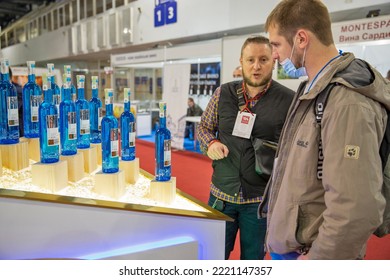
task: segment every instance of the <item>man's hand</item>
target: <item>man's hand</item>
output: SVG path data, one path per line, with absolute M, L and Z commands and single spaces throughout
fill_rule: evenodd
M 215 142 L 211 144 L 208 149 L 207 152 L 208 157 L 213 160 L 219 160 L 224 158 L 228 156 L 229 151 L 226 145 L 223 144 L 219 142 Z

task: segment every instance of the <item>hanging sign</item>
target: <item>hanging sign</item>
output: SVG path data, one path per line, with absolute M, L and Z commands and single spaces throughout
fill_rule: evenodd
M 382 16 L 380 17 L 376 17 L 368 18 L 345 22 L 336 23 L 332 24 L 332 31 L 335 44 L 348 44 L 352 43 L 373 41 L 384 40 L 390 40 L 390 16 Z
M 169 24 L 176 23 L 177 21 L 177 2 L 174 0 L 155 0 L 154 19 L 154 26 L 157 27 Z

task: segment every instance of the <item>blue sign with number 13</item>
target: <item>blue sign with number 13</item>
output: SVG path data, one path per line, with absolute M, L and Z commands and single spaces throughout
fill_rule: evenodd
M 156 5 L 154 11 L 154 26 L 157 27 L 162 26 L 166 24 L 171 24 L 177 22 L 177 2 L 171 0 L 169 1 L 156 1 Z

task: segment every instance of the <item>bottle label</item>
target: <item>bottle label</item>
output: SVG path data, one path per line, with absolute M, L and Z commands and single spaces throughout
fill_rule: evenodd
M 171 140 L 164 140 L 164 167 L 167 167 L 171 165 Z
M 59 145 L 59 141 L 58 124 L 58 115 L 56 114 L 54 115 L 48 115 L 46 116 L 47 126 L 47 145 L 50 146 L 55 146 Z
M 102 107 L 98 108 L 98 130 L 101 131 L 101 123 L 103 118 L 103 114 Z
M 89 109 L 81 109 L 80 112 L 80 133 L 81 135 L 90 134 L 90 126 L 89 113 Z
M 39 106 L 41 103 L 41 96 L 39 95 L 40 96 L 35 95 L 31 95 L 30 98 L 31 117 L 31 122 L 38 122 L 39 120 L 39 114 L 38 116 L 39 110 Z
M 135 140 L 136 136 L 135 129 L 135 122 L 130 122 L 129 125 L 129 146 L 131 147 L 135 147 Z
M 110 136 L 111 150 L 111 157 L 118 157 L 119 145 L 119 133 L 118 128 L 112 128 L 110 132 Z
M 17 96 L 11 96 L 7 98 L 7 103 L 8 121 L 8 126 L 17 126 L 19 125 L 18 108 L 18 103 Z
M 77 125 L 76 116 L 76 112 L 68 112 L 68 139 L 71 140 L 77 139 Z
M 61 95 L 57 94 L 56 94 L 54 95 L 53 96 L 53 104 L 58 105 L 61 103 Z

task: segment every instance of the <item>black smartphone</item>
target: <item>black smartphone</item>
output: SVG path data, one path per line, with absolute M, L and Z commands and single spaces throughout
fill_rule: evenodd
M 223 211 L 225 207 L 225 203 L 224 201 L 217 198 L 214 202 L 212 206 L 212 208 L 213 208 L 219 211 Z

